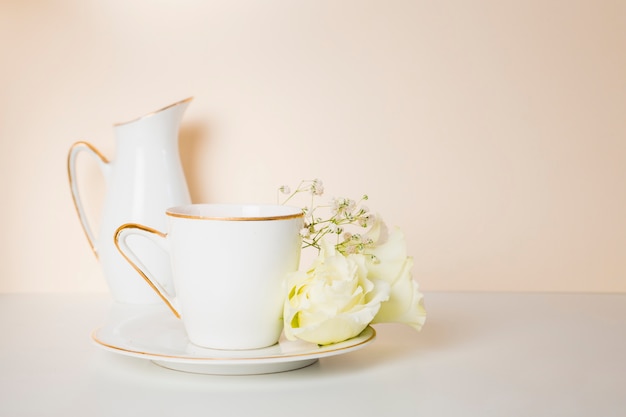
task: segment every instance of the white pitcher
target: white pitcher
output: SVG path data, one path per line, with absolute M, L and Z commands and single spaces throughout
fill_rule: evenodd
M 110 291 L 116 301 L 136 304 L 155 303 L 161 301 L 119 253 L 114 244 L 114 233 L 119 226 L 126 223 L 140 223 L 161 230 L 167 229 L 165 210 L 170 207 L 190 204 L 190 197 L 180 159 L 178 145 L 178 133 L 181 119 L 192 98 L 188 98 L 129 122 L 114 125 L 116 140 L 116 158 L 110 161 L 92 145 L 86 142 L 76 142 L 70 149 L 67 162 L 70 186 L 75 206 L 84 231 L 93 250 L 100 263 Z M 89 224 L 78 190 L 76 170 L 76 159 L 83 152 L 95 158 L 105 178 L 106 190 L 99 232 L 95 235 Z M 158 271 L 157 276 L 162 277 L 160 284 L 172 291 L 170 259 L 161 249 L 145 239 L 139 238 L 129 243 L 151 270 Z

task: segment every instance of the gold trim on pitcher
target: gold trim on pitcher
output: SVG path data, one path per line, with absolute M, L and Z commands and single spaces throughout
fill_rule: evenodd
M 109 164 L 109 161 L 99 150 L 89 143 L 85 141 L 78 141 L 71 146 L 68 153 L 67 164 L 67 170 L 69 181 L 74 206 L 80 219 L 81 216 L 78 200 L 78 184 L 74 182 L 72 175 L 72 156 L 74 153 L 76 147 L 83 146 L 87 148 L 105 164 Z M 95 244 L 92 240 L 86 228 L 86 226 L 81 220 L 81 226 L 93 252 L 97 260 L 99 257 Z
M 183 103 L 192 101 L 194 97 L 189 97 L 187 98 L 179 101 L 152 112 L 146 114 L 134 119 L 124 122 L 116 123 L 112 126 L 117 127 L 132 123 L 151 116 Z

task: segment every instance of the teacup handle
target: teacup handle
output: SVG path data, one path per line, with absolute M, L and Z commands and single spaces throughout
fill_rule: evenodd
M 177 318 L 181 318 L 179 311 L 175 306 L 178 300 L 170 294 L 166 290 L 146 267 L 132 250 L 125 240 L 130 236 L 135 235 L 142 236 L 150 240 L 167 252 L 169 253 L 167 234 L 146 226 L 134 223 L 127 223 L 117 228 L 114 237 L 114 241 L 117 248 L 120 253 L 159 296 L 171 310 Z
M 97 259 L 98 253 L 96 245 L 96 239 L 87 219 L 80 195 L 78 189 L 76 170 L 76 163 L 77 157 L 80 153 L 85 152 L 96 160 L 106 180 L 108 179 L 110 166 L 107 158 L 88 142 L 81 141 L 73 144 L 70 149 L 67 160 L 67 165 L 69 180 L 73 201 L 86 236 L 93 251 Z

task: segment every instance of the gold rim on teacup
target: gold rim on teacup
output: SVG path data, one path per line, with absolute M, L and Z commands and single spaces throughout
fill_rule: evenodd
M 300 208 L 280 205 L 238 204 L 194 204 L 190 205 L 170 208 L 166 210 L 166 215 L 173 217 L 200 220 L 235 221 L 270 221 L 285 220 L 303 217 L 304 214 Z M 263 215 L 258 213 L 231 215 L 205 214 L 210 210 L 227 212 L 231 212 L 236 208 L 248 208 L 246 209 L 261 211 L 265 209 L 274 213 L 278 210 L 284 212 L 284 214 Z

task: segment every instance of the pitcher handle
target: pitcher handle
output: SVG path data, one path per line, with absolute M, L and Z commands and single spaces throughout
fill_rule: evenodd
M 84 232 L 95 255 L 98 259 L 98 254 L 95 242 L 96 238 L 87 219 L 80 195 L 78 189 L 76 170 L 76 163 L 77 157 L 81 152 L 85 152 L 95 158 L 106 180 L 108 174 L 109 162 L 105 156 L 97 150 L 94 146 L 87 142 L 79 141 L 72 145 L 68 154 L 67 165 L 70 187 L 74 204 Z
M 135 235 L 142 236 L 150 240 L 169 253 L 167 238 L 167 234 L 146 226 L 134 223 L 127 223 L 118 227 L 114 235 L 114 243 L 120 253 L 167 305 L 177 318 L 181 318 L 179 311 L 175 306 L 178 300 L 166 290 L 146 267 L 132 250 L 125 240 L 130 236 Z

